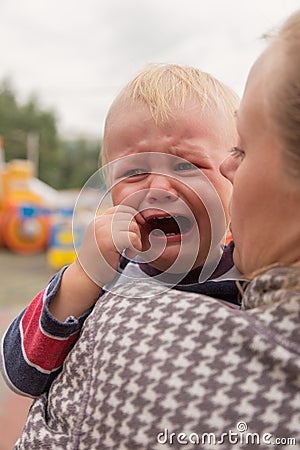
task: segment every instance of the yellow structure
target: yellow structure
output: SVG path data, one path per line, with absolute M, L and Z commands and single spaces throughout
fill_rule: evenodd
M 49 227 L 49 219 L 46 215 L 32 214 L 27 215 L 22 214 L 22 208 L 27 207 L 27 211 L 32 211 L 43 206 L 43 198 L 31 188 L 31 181 L 33 180 L 34 166 L 32 162 L 28 160 L 14 160 L 5 164 L 2 162 L 0 169 L 0 242 L 14 252 L 30 254 L 43 250 L 47 246 Z
M 80 246 L 85 228 L 93 216 L 93 208 L 99 201 L 98 193 L 92 189 L 77 211 L 77 220 L 73 223 L 74 206 L 76 203 L 79 192 L 57 191 L 34 176 L 36 167 L 32 161 L 18 159 L 5 163 L 1 135 L 0 137 L 0 246 L 4 246 L 14 252 L 24 254 L 33 254 L 45 250 L 48 264 L 55 269 L 59 269 L 63 266 L 72 263 L 76 257 L 75 249 Z
M 74 246 L 73 237 L 76 241 L 76 234 L 72 228 L 73 209 L 68 209 L 63 209 L 54 211 L 51 216 L 51 225 L 47 253 L 47 260 L 50 266 L 57 270 L 66 265 L 70 264 L 76 260 L 76 253 Z

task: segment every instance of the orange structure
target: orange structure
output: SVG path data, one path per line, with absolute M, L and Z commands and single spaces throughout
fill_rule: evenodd
M 49 218 L 45 215 L 36 215 L 36 214 L 24 216 L 22 213 L 22 208 L 27 207 L 30 211 L 34 208 L 43 206 L 43 198 L 32 189 L 32 182 L 34 179 L 34 164 L 28 160 L 14 160 L 5 164 L 2 157 L 0 169 L 0 243 L 15 252 L 27 254 L 34 253 L 41 251 L 46 248 L 48 239 L 49 225 Z

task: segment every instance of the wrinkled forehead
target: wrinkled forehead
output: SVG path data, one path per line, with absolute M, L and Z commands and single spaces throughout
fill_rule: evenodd
M 216 105 L 212 105 L 197 98 L 188 97 L 181 104 L 174 104 L 174 101 L 167 104 L 148 104 L 142 100 L 133 100 L 128 98 L 117 100 L 111 107 L 106 120 L 104 134 L 105 141 L 117 134 L 123 133 L 131 129 L 131 131 L 147 133 L 147 128 L 150 124 L 154 124 L 159 129 L 172 129 L 175 133 L 177 124 L 188 125 L 192 117 L 199 121 L 204 116 L 221 112 L 221 108 Z M 225 112 L 223 111 L 224 116 L 226 116 Z
M 115 160 L 108 164 L 109 169 L 112 173 L 120 168 L 125 167 L 143 168 L 151 170 L 155 170 L 159 173 L 163 173 L 170 168 L 175 164 L 182 163 L 188 163 L 188 160 L 183 157 L 176 155 L 168 153 L 158 152 L 144 152 L 142 153 L 138 153 L 125 156 Z
M 227 151 L 235 140 L 235 131 L 228 134 L 228 118 L 222 109 L 220 110 L 215 107 L 207 107 L 204 111 L 200 104 L 192 102 L 183 109 L 176 109 L 169 118 L 161 123 L 156 122 L 145 105 L 128 110 L 118 111 L 117 115 L 112 117 L 107 125 L 103 143 L 107 161 L 112 161 L 127 155 L 150 152 L 167 153 L 187 159 L 203 167 L 210 161 L 214 160 L 216 164 L 225 157 Z M 141 158 L 149 159 L 149 155 Z
M 138 98 L 133 98 L 122 95 L 118 96 L 112 104 L 107 115 L 106 122 L 107 125 L 112 125 L 115 120 L 123 117 L 124 113 L 126 117 L 132 112 L 140 111 L 148 114 L 154 119 L 157 124 L 167 123 L 175 115 L 180 112 L 195 108 L 196 108 L 199 113 L 199 107 L 202 111 L 208 108 L 216 107 L 210 98 L 200 98 L 199 95 L 190 93 L 184 97 L 176 99 L 168 99 L 158 96 L 154 99 L 150 98 L 146 99 Z

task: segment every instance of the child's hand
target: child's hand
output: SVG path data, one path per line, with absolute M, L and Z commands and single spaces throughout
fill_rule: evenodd
M 102 214 L 94 219 L 88 226 L 80 249 L 78 253 L 78 260 L 88 277 L 101 287 L 113 280 L 117 270 L 121 253 L 125 249 L 129 249 L 135 253 L 142 250 L 141 235 L 139 224 L 143 224 L 145 221 L 141 214 L 132 208 L 124 205 L 120 205 L 108 209 Z
M 113 280 L 118 266 L 121 252 L 128 247 L 134 253 L 142 250 L 141 237 L 139 225 L 145 223 L 144 218 L 132 208 L 123 205 L 111 208 L 105 211 L 101 216 L 97 216 L 88 226 L 84 236 L 82 244 L 79 250 L 77 260 L 66 269 L 63 275 L 59 289 L 49 306 L 50 312 L 59 320 L 63 322 L 70 316 L 78 317 L 94 305 L 99 297 L 101 291 L 101 287 Z

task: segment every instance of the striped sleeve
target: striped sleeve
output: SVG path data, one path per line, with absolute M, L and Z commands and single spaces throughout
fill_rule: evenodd
M 1 349 L 1 368 L 2 374 L 8 386 L 18 394 L 32 397 L 36 397 L 47 391 L 54 379 L 60 371 L 64 360 L 76 341 L 85 319 L 92 310 L 89 310 L 79 318 L 70 317 L 62 323 L 52 316 L 48 308 L 49 304 L 59 287 L 63 270 L 52 279 L 49 285 L 36 296 L 25 310 L 11 323 L 2 340 Z

